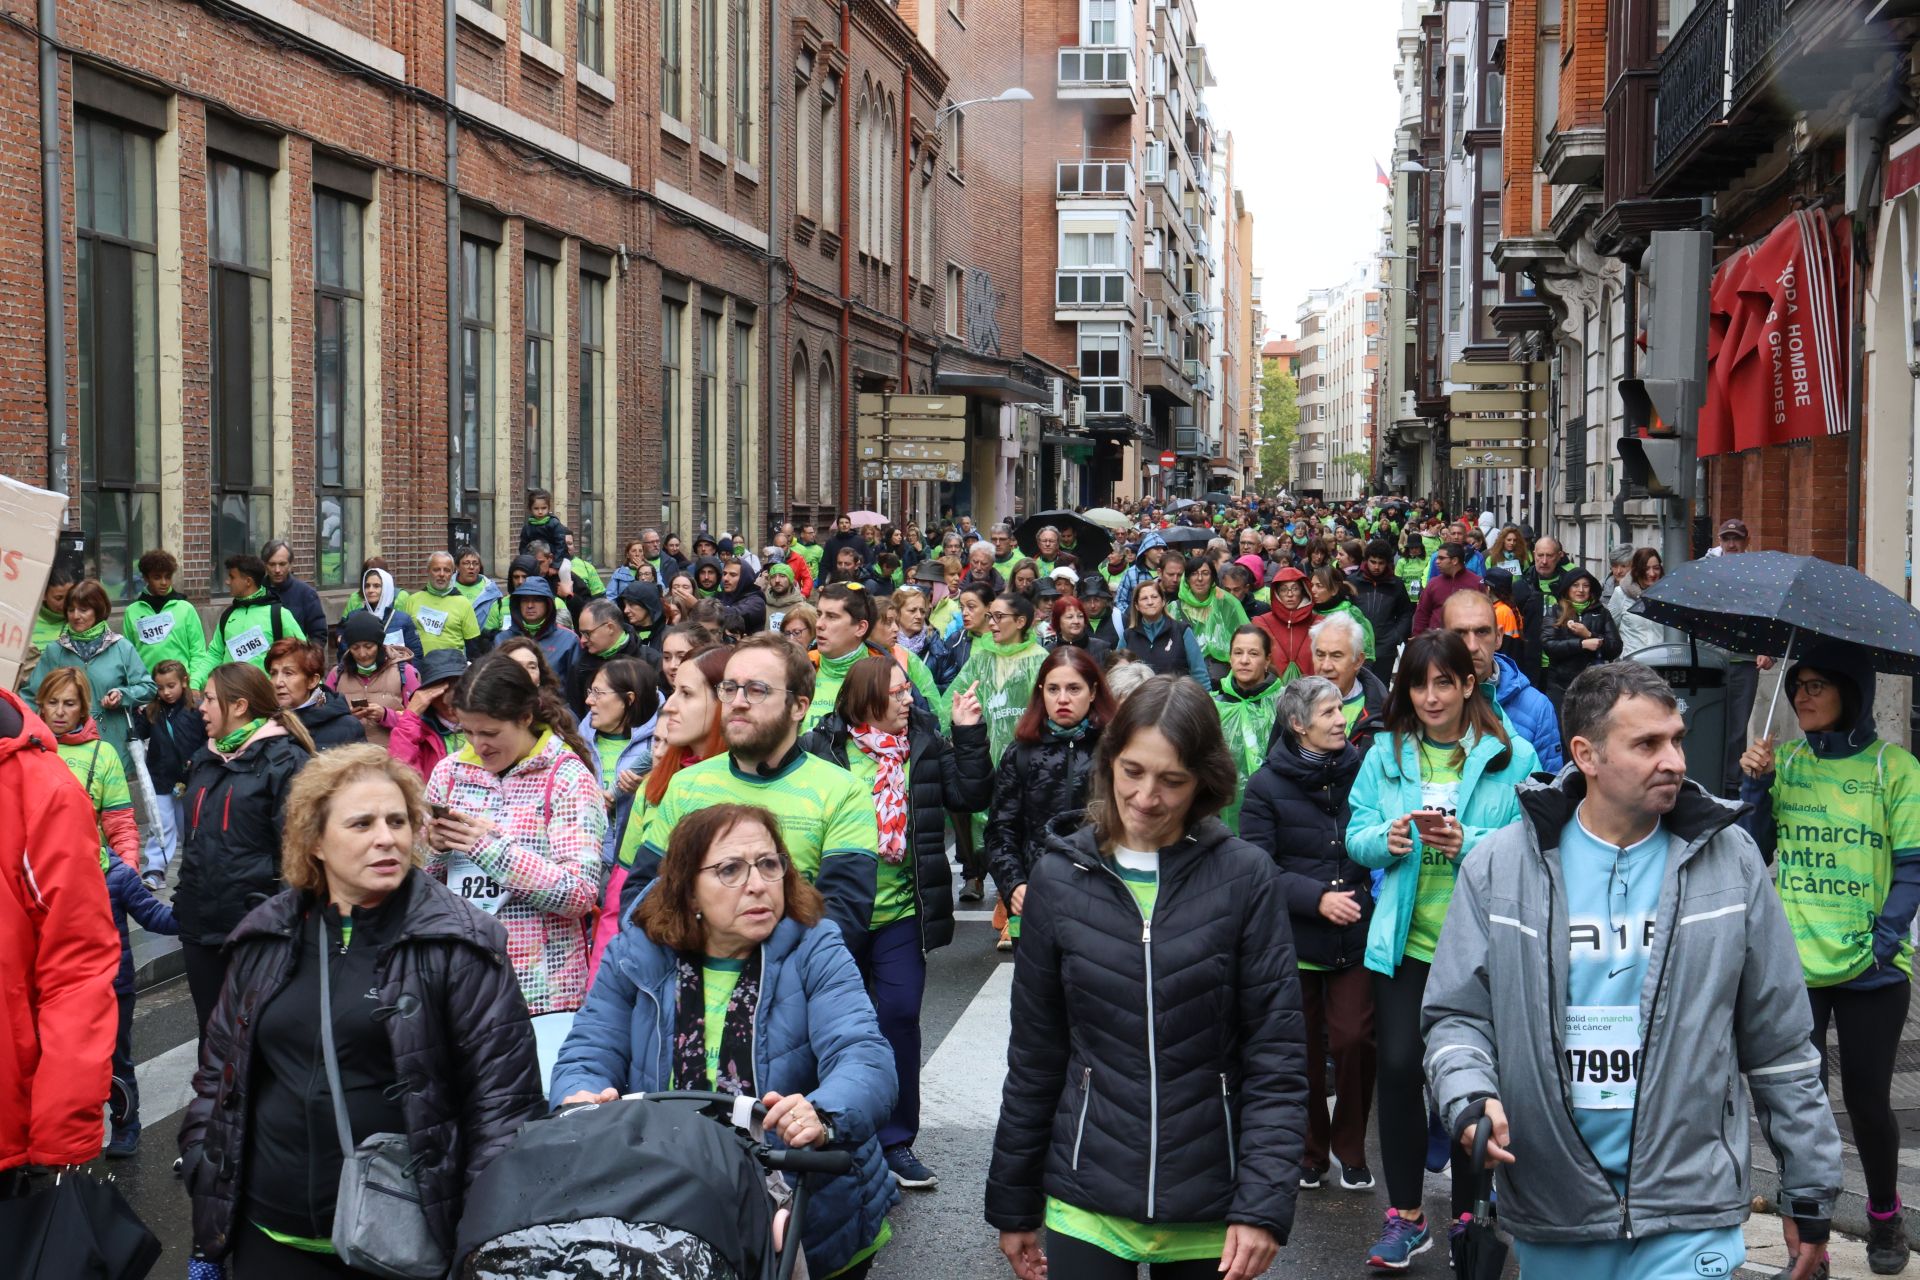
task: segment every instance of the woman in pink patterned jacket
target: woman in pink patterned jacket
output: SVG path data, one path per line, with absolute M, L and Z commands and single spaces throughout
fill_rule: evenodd
M 589 940 L 602 884 L 601 848 L 607 817 L 591 754 L 557 695 L 541 691 L 510 656 L 494 654 L 471 667 L 453 695 L 467 743 L 434 766 L 425 797 L 434 816 L 427 828 L 428 870 L 474 908 L 496 916 L 508 930 L 508 954 L 532 1015 L 579 1009 L 589 981 Z

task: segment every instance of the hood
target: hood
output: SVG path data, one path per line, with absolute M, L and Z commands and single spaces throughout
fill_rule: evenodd
M 515 557 L 510 561 L 506 577 L 509 581 L 514 570 L 518 570 L 529 576 L 538 576 L 538 562 L 536 558 L 530 555 L 520 555 Z
M 730 604 L 737 604 L 750 598 L 757 598 L 764 599 L 763 593 L 757 585 L 745 580 L 743 575 L 743 580 L 738 588 L 730 592 L 723 590 L 719 593 L 719 599 Z
M 551 602 L 555 599 L 553 588 L 546 578 L 536 573 L 530 573 L 519 586 L 510 593 L 511 598 L 516 600 L 525 597 L 539 597 Z
M 90 716 L 76 730 L 55 735 L 59 744 L 65 746 L 78 746 L 99 740 L 100 736 L 95 720 Z
M 1567 765 L 1551 780 L 1541 773 L 1516 788 L 1523 821 L 1531 828 L 1537 845 L 1543 852 L 1557 848 L 1562 828 L 1571 820 L 1587 789 L 1586 778 L 1576 766 Z M 1691 778 L 1685 779 L 1674 807 L 1663 820 L 1669 832 L 1691 845 L 1698 845 L 1734 823 L 1748 807 L 1713 795 Z
M 321 685 L 318 690 L 319 700 L 308 706 L 300 709 L 296 712 L 302 723 L 311 730 L 317 726 L 331 723 L 350 716 L 352 712 L 346 698 L 333 689 Z
M 1144 561 L 1146 553 L 1157 548 L 1164 548 L 1166 544 L 1164 537 L 1157 531 L 1149 531 L 1141 539 L 1136 549 L 1133 562 L 1135 566 L 1145 571 L 1146 567 Z
M 657 583 L 634 581 L 627 584 L 622 590 L 618 599 L 621 604 L 635 604 L 647 610 L 651 624 L 658 624 L 663 615 L 663 599 L 661 589 Z
M 1601 600 L 1602 586 L 1594 574 L 1583 568 L 1578 568 L 1559 578 L 1555 585 L 1555 595 L 1557 599 L 1565 601 L 1572 585 L 1583 580 L 1589 584 L 1590 590 L 1589 607 L 1598 606 Z
M 699 575 L 702 570 L 708 568 L 713 569 L 715 576 L 715 586 L 713 590 L 718 591 L 723 575 L 723 566 L 721 561 L 713 555 L 703 555 L 695 558 L 687 570 L 694 583 L 696 591 L 705 590 L 699 584 Z
M 1496 680 L 1494 687 L 1497 701 L 1503 705 L 1507 704 L 1518 698 L 1520 694 L 1532 688 L 1530 679 L 1511 658 L 1501 653 L 1496 653 L 1494 657 Z
M 1347 742 L 1340 753 L 1325 762 L 1310 762 L 1302 756 L 1292 733 L 1283 729 L 1274 736 L 1266 757 L 1266 765 L 1303 789 L 1309 790 L 1325 786 L 1350 783 L 1356 775 L 1363 758 L 1358 747 L 1351 741 Z
M 177 591 L 169 591 L 165 596 L 158 596 L 149 591 L 143 591 L 137 598 L 137 602 L 144 603 L 157 612 L 161 611 L 169 604 L 177 601 L 191 603 L 188 597 Z
M 1270 674 L 1252 692 L 1242 693 L 1238 690 L 1236 678 L 1230 676 L 1223 680 L 1217 692 L 1217 696 L 1222 703 L 1249 703 L 1270 700 L 1278 696 L 1277 677 Z
M 1249 553 L 1238 558 L 1233 562 L 1249 570 L 1253 577 L 1253 585 L 1257 589 L 1265 585 L 1267 581 L 1266 563 L 1260 555 Z
M 1874 722 L 1875 674 L 1858 648 L 1832 641 L 1820 641 L 1795 662 L 1784 678 L 1791 684 L 1803 668 L 1811 668 L 1840 685 L 1842 700 L 1841 730 L 1806 734 L 1808 745 L 1817 756 L 1831 758 L 1851 755 L 1870 745 L 1878 736 Z
M 393 606 L 397 597 L 395 581 L 391 573 L 384 569 L 377 568 L 369 571 L 377 576 L 381 589 L 379 600 L 366 600 L 367 607 L 383 618 Z

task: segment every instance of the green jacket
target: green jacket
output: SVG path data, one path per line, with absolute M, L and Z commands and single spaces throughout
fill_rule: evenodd
M 160 662 L 170 659 L 179 661 L 191 671 L 206 647 L 206 639 L 198 611 L 188 599 L 175 592 L 162 599 L 145 593 L 127 606 L 123 616 L 122 631 L 150 673 Z
M 130 714 L 138 714 L 140 706 L 153 699 L 158 689 L 133 644 L 110 630 L 101 638 L 106 642 L 89 657 L 82 656 L 80 643 L 64 630 L 43 650 L 23 693 L 24 699 L 37 710 L 37 695 L 43 681 L 53 670 L 64 667 L 80 669 L 86 676 L 92 692 L 92 703 L 89 709 L 101 738 L 111 743 L 122 762 L 126 762 Z M 123 695 L 120 706 L 110 709 L 103 706 L 103 699 L 116 689 Z
M 404 598 L 401 607 L 414 619 L 423 653 L 446 649 L 464 651 L 466 644 L 483 633 L 465 592 L 455 582 L 444 595 L 428 586 Z
M 1236 678 L 1229 675 L 1213 695 L 1226 741 L 1238 769 L 1233 801 L 1221 812 L 1221 820 L 1237 834 L 1239 814 L 1248 781 L 1265 761 L 1273 733 L 1278 698 L 1284 687 L 1279 680 L 1270 678 L 1250 693 L 1242 693 Z
M 244 600 L 236 600 L 223 612 L 198 660 L 192 668 L 192 685 L 199 688 L 214 668 L 230 661 L 247 661 L 264 670 L 266 653 L 277 640 L 288 637 L 304 640 L 308 638 L 293 613 L 271 597 L 264 588 Z
M 599 597 L 605 595 L 605 586 L 603 578 L 592 563 L 584 557 L 574 556 L 567 563 L 573 577 L 584 586 L 592 597 Z

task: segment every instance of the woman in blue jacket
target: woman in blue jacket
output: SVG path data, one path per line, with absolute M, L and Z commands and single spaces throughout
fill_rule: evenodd
M 885 1215 L 900 1198 L 875 1136 L 893 1109 L 897 1087 L 893 1056 L 838 927 L 823 918 L 822 900 L 789 860 L 774 815 L 758 807 L 728 804 L 704 808 L 676 824 L 656 879 L 604 956 L 597 978 L 559 1054 L 548 1095 L 556 1105 L 612 1099 L 623 1093 L 681 1088 L 756 1096 L 768 1107 L 765 1130 L 783 1146 L 852 1148 L 853 1170 L 814 1188 L 802 1233 L 810 1275 L 860 1280 L 892 1233 Z
M 1378 1127 L 1390 1207 L 1369 1261 L 1376 1268 L 1399 1270 L 1434 1239 L 1421 1211 L 1428 1128 L 1421 1007 L 1429 969 L 1460 865 L 1483 837 L 1520 817 L 1515 787 L 1538 767 L 1537 753 L 1526 740 L 1511 736 L 1490 699 L 1476 698 L 1473 659 L 1463 640 L 1449 631 L 1428 631 L 1407 643 L 1384 714 L 1385 732 L 1366 755 L 1351 795 L 1346 845 L 1355 863 L 1382 871 L 1364 962 L 1374 973 L 1374 1026 L 1378 1058 Z M 1454 1147 L 1452 1209 L 1455 1218 L 1471 1209 L 1477 1177 L 1466 1154 Z

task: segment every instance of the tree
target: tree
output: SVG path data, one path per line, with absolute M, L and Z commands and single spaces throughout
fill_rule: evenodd
M 1370 447 L 1340 455 L 1334 462 L 1335 467 L 1346 467 L 1358 481 L 1363 492 L 1372 484 L 1372 455 Z
M 1263 406 L 1261 414 L 1262 441 L 1260 457 L 1263 482 L 1272 489 L 1293 484 L 1292 453 L 1297 439 L 1300 414 L 1297 402 L 1297 381 L 1276 358 L 1263 360 Z

